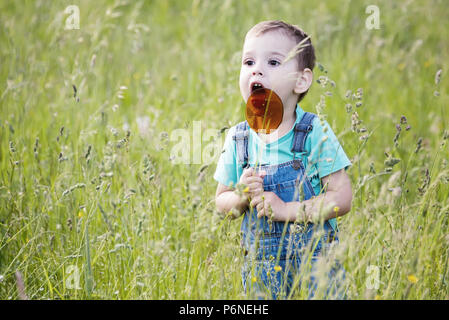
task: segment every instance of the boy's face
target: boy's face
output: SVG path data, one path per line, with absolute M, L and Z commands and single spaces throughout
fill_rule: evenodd
M 290 51 L 295 47 L 296 43 L 286 35 L 277 30 L 272 30 L 258 36 L 247 34 L 243 48 L 242 63 L 239 83 L 242 96 L 246 103 L 253 90 L 261 86 L 273 90 L 281 99 L 285 108 L 288 106 L 295 106 L 298 99 L 299 93 L 294 91 L 299 72 L 296 58 L 291 59 L 285 63 L 282 63 Z

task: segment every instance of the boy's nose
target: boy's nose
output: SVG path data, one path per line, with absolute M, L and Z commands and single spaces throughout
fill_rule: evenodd
M 255 76 L 253 75 L 258 75 L 262 76 L 263 75 L 261 71 L 258 69 L 257 70 L 253 70 L 252 75 Z

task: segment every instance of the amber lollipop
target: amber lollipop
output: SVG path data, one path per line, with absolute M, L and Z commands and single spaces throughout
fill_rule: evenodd
M 281 122 L 283 117 L 283 105 L 281 100 L 275 92 L 266 88 L 261 88 L 253 91 L 246 104 L 246 118 L 250 127 L 255 131 L 269 134 L 271 130 L 277 129 Z

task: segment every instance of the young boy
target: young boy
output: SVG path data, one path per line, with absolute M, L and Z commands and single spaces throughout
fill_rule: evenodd
M 300 272 L 301 261 L 305 261 L 303 251 L 308 245 L 312 252 L 312 265 L 326 245 L 333 241 L 338 243 L 336 217 L 350 212 L 352 197 L 351 183 L 345 171 L 351 164 L 329 125 L 311 113 L 304 112 L 298 103 L 303 99 L 312 83 L 315 60 L 314 48 L 308 36 L 299 28 L 281 21 L 264 21 L 251 28 L 245 37 L 239 83 L 242 96 L 246 103 L 253 90 L 261 87 L 273 90 L 282 100 L 284 111 L 282 121 L 276 130 L 266 134 L 252 130 L 246 120 L 229 129 L 214 177 L 218 182 L 216 194 L 216 206 L 219 211 L 225 213 L 232 211 L 234 216 L 244 213 L 242 224 L 242 244 L 245 255 L 245 262 L 242 274 L 244 287 L 247 292 L 254 290 L 259 296 L 265 292 L 274 299 L 289 297 L 292 289 L 298 289 L 297 276 Z M 317 284 L 312 275 L 309 288 L 309 298 L 313 297 Z M 329 290 L 332 282 L 336 287 L 334 269 L 329 275 Z M 302 40 L 301 50 L 291 59 L 292 50 L 297 49 Z M 243 184 L 243 195 L 235 187 L 239 184 Z M 313 242 L 317 234 L 322 235 L 317 242 Z

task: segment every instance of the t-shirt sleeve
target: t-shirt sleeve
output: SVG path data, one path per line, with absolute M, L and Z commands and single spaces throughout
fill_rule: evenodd
M 308 139 L 309 147 L 311 151 L 308 159 L 309 167 L 311 170 L 315 169 L 315 173 L 317 173 L 320 179 L 330 174 L 343 169 L 347 170 L 352 164 L 342 147 L 333 131 L 330 127 L 328 123 L 324 120 L 322 125 L 320 118 L 316 117 L 313 122 L 313 129 L 310 133 Z
M 229 130 L 224 143 L 222 151 L 219 158 L 214 176 L 213 176 L 215 180 L 229 187 L 236 185 L 240 178 L 237 171 L 236 147 L 235 140 L 232 138 L 235 133 L 236 126 L 232 126 Z

